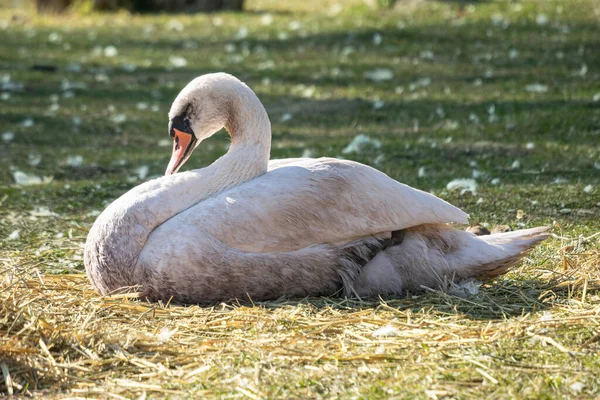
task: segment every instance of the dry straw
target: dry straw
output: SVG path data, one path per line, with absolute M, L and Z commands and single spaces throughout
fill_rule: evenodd
M 437 292 L 400 299 L 361 301 L 338 298 L 306 299 L 299 301 L 284 300 L 254 304 L 223 304 L 207 307 L 153 304 L 127 296 L 101 297 L 93 292 L 84 274 L 45 275 L 42 265 L 16 257 L 2 260 L 0 288 L 0 364 L 2 376 L 0 394 L 35 394 L 45 396 L 118 398 L 202 396 L 232 393 L 240 397 L 259 398 L 287 395 L 281 388 L 288 381 L 309 378 L 328 379 L 327 393 L 345 393 L 350 379 L 380 379 L 394 365 L 402 365 L 403 376 L 393 378 L 408 383 L 444 368 L 455 374 L 474 374 L 475 380 L 460 390 L 474 390 L 483 383 L 496 386 L 503 379 L 494 366 L 499 365 L 511 372 L 561 371 L 568 374 L 582 373 L 569 363 L 532 365 L 508 358 L 498 360 L 478 355 L 478 347 L 507 339 L 536 341 L 559 352 L 575 356 L 599 351 L 600 321 L 599 280 L 600 251 L 593 236 L 585 243 L 559 237 L 562 248 L 552 252 L 548 246 L 537 250 L 518 272 L 488 285 L 476 296 L 463 299 Z M 553 329 L 592 332 L 574 344 L 565 344 L 550 333 Z M 435 397 L 457 390 L 456 386 L 430 384 L 428 395 Z

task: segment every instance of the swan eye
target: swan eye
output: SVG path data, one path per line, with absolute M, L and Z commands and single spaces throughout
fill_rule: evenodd
M 171 138 L 175 138 L 175 131 L 179 131 L 193 136 L 194 134 L 188 117 L 183 115 L 179 115 L 170 120 L 168 128 L 169 130 L 169 134 Z

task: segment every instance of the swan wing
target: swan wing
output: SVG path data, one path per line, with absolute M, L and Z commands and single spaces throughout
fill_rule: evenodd
M 196 235 L 201 231 L 237 249 L 252 252 L 290 251 L 316 244 L 329 243 L 346 243 L 357 238 L 369 236 L 386 236 L 392 231 L 430 223 L 467 223 L 468 215 L 459 209 L 433 195 L 400 183 L 375 169 L 356 162 L 326 158 L 316 159 L 292 159 L 271 161 L 267 173 L 246 183 L 226 190 L 199 203 L 165 222 L 161 228 L 167 228 Z

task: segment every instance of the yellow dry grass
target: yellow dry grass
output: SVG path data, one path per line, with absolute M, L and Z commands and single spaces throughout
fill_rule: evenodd
M 407 298 L 363 302 L 339 298 L 287 300 L 257 304 L 223 304 L 207 307 L 153 304 L 125 296 L 101 297 L 93 292 L 84 274 L 52 275 L 41 272 L 38 265 L 23 261 L 19 256 L 4 261 L 0 277 L 0 362 L 3 378 L 0 393 L 66 397 L 97 397 L 101 398 L 230 396 L 248 398 L 346 396 L 370 394 L 371 379 L 389 383 L 393 394 L 394 382 L 432 398 L 461 393 L 468 398 L 502 385 L 515 374 L 535 382 L 535 375 L 556 374 L 580 381 L 593 378 L 586 366 L 567 360 L 599 353 L 600 347 L 599 251 L 596 236 L 583 245 L 580 240 L 554 239 L 549 247 L 535 253 L 537 263 L 530 260 L 510 278 L 486 286 L 477 296 L 461 299 L 437 292 Z M 510 342 L 522 359 L 491 354 L 488 348 Z M 540 348 L 550 354 L 549 363 L 535 357 Z M 454 374 L 454 379 L 426 379 L 440 374 Z

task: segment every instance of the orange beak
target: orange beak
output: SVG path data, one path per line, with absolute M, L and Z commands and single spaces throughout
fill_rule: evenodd
M 186 133 L 172 127 L 173 135 L 173 146 L 172 155 L 166 171 L 164 175 L 170 175 L 176 173 L 179 169 L 187 160 L 194 149 L 197 140 L 193 134 Z

